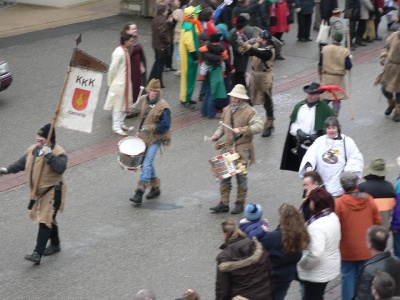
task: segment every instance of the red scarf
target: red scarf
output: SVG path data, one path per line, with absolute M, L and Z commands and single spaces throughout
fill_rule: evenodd
M 204 32 L 203 31 L 203 30 L 201 22 L 198 20 L 194 19 L 184 16 L 183 19 L 183 21 L 186 21 L 192 23 L 196 28 L 197 26 L 198 33 Z

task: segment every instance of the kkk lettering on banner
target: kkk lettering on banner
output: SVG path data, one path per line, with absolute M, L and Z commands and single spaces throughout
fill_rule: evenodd
M 66 85 L 56 123 L 57 126 L 63 127 L 74 130 L 90 133 L 92 132 L 92 126 L 94 114 L 97 104 L 102 81 L 103 73 L 77 67 L 72 67 Z

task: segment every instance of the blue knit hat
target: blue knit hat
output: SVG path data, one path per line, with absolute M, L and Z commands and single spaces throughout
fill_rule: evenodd
M 261 206 L 258 204 L 250 203 L 246 205 L 245 212 L 245 216 L 248 220 L 253 221 L 255 221 L 261 218 L 262 214 L 263 211 Z
M 221 23 L 217 25 L 216 26 L 219 32 L 223 37 L 224 39 L 229 40 L 230 36 L 230 35 L 227 25 L 223 23 Z

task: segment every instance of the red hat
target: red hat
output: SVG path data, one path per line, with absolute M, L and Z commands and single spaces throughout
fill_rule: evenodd
M 208 21 L 206 26 L 207 32 L 207 36 L 209 36 L 209 37 L 213 34 L 217 33 L 218 35 L 219 31 L 218 28 L 214 25 L 214 21 Z

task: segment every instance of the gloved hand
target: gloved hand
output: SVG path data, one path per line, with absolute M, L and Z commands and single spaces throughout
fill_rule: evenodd
M 381 56 L 380 59 L 380 63 L 383 67 L 385 65 L 386 61 L 386 57 L 385 56 Z
M 252 38 L 246 42 L 250 43 L 248 44 L 254 45 L 256 43 L 257 39 L 256 38 Z
M 3 167 L 1 167 L 0 170 L 0 176 L 6 174 L 8 174 L 8 172 L 7 168 Z
M 52 152 L 52 150 L 48 145 L 44 145 L 42 148 L 43 154 L 46 155 Z
M 309 136 L 309 140 L 311 141 L 312 144 L 318 137 L 317 134 L 313 134 Z
M 141 129 L 141 131 L 148 133 L 153 131 L 155 128 L 153 125 L 146 125 L 148 126 L 143 126 Z
M 302 143 L 308 139 L 309 139 L 310 136 L 305 133 L 300 129 L 298 129 L 297 132 L 297 138 L 300 143 Z
M 299 7 L 294 10 L 298 13 L 301 11 L 301 8 Z

